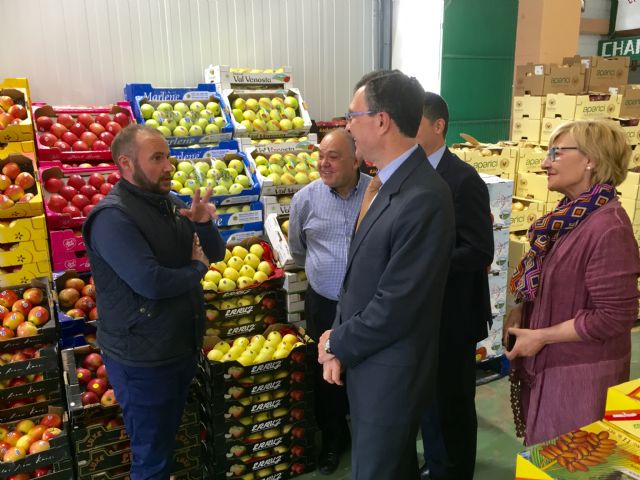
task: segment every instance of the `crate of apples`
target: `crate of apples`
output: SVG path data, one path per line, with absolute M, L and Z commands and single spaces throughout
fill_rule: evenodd
M 33 140 L 33 131 L 31 119 L 31 115 L 29 111 L 29 88 L 28 81 L 23 78 L 9 78 L 0 83 L 0 142 L 4 143 Z
M 11 153 L 0 160 L 0 218 L 15 218 L 39 215 L 43 213 L 42 202 L 42 196 L 34 168 L 34 157 L 32 153 Z
M 113 105 L 91 107 L 73 106 L 58 107 L 40 103 L 33 103 L 33 116 L 37 133 L 36 140 L 39 162 L 62 161 L 63 163 L 107 161 L 111 160 L 110 146 L 117 134 L 130 123 L 134 123 L 133 114 L 127 102 L 120 102 Z
M 88 405 L 99 404 L 105 407 L 113 406 L 117 403 L 114 392 L 110 385 L 106 368 L 103 362 L 102 357 L 99 353 L 94 352 L 87 355 L 81 359 L 81 366 L 76 368 L 76 377 L 79 385 L 84 386 L 84 393 L 81 394 L 81 401 L 84 406 Z
M 58 319 L 62 323 L 74 320 L 83 319 L 89 321 L 94 321 L 98 319 L 98 311 L 96 303 L 96 291 L 92 276 L 85 274 L 79 275 L 75 270 L 69 270 L 54 279 L 56 290 L 58 313 Z
M 0 348 L 6 349 L 23 346 L 27 343 L 33 344 L 37 341 L 44 341 L 40 336 L 44 333 L 41 329 L 51 320 L 51 305 L 47 287 L 41 286 L 42 282 L 33 281 L 39 286 L 29 286 L 25 288 L 16 287 L 0 291 L 0 315 L 2 319 L 2 326 L 0 326 Z M 22 342 L 28 338 L 32 338 L 32 342 Z M 56 333 L 53 327 L 50 332 Z
M 111 190 L 120 179 L 120 174 L 114 169 L 76 174 L 65 174 L 60 167 L 40 168 L 40 174 L 45 192 L 45 211 L 47 218 L 47 223 L 50 229 L 58 229 L 80 227 L 89 213 Z

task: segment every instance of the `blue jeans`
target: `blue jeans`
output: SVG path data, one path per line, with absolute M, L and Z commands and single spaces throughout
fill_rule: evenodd
M 189 386 L 196 373 L 197 354 L 193 358 L 173 364 L 156 367 L 132 367 L 103 356 L 110 382 L 113 387 L 117 400 L 122 408 L 124 421 L 129 438 L 132 455 L 130 474 L 131 480 L 168 480 L 171 469 L 176 436 L 186 402 Z

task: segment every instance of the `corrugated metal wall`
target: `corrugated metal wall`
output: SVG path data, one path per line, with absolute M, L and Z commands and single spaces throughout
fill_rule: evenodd
M 55 104 L 108 103 L 121 99 L 124 83 L 143 82 L 158 86 L 189 87 L 202 81 L 204 68 L 210 64 L 263 68 L 290 65 L 293 69 L 294 85 L 299 87 L 314 119 L 325 120 L 346 112 L 354 83 L 365 73 L 374 69 L 376 0 L 0 0 L 0 14 L 3 26 L 3 46 L 0 50 L 0 78 L 26 76 L 30 80 L 33 100 Z

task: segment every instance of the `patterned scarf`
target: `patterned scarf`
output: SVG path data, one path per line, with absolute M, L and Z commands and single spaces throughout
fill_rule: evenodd
M 533 301 L 536 296 L 540 281 L 541 267 L 545 257 L 551 250 L 558 238 L 575 228 L 594 211 L 616 197 L 615 188 L 608 184 L 596 184 L 573 201 L 565 197 L 553 211 L 537 219 L 529 228 L 527 235 L 531 248 L 523 258 L 515 270 L 510 283 L 511 292 L 519 299 L 523 301 Z

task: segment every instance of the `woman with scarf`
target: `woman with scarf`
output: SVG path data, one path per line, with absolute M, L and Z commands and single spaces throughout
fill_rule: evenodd
M 603 121 L 575 121 L 559 126 L 551 136 L 549 152 L 542 165 L 548 176 L 548 189 L 565 195 L 554 210 L 535 221 L 529 229 L 528 236 L 531 247 L 513 274 L 510 287 L 519 303 L 511 313 L 505 325 L 505 344 L 510 346 L 507 356 L 512 362 L 512 402 L 517 434 L 524 437 L 526 446 L 539 443 L 603 418 L 607 387 L 629 380 L 631 346 L 630 331 L 638 312 L 638 295 L 637 280 L 640 270 L 638 247 L 629 218 L 616 197 L 616 187 L 626 178 L 631 154 L 624 132 L 616 125 Z

